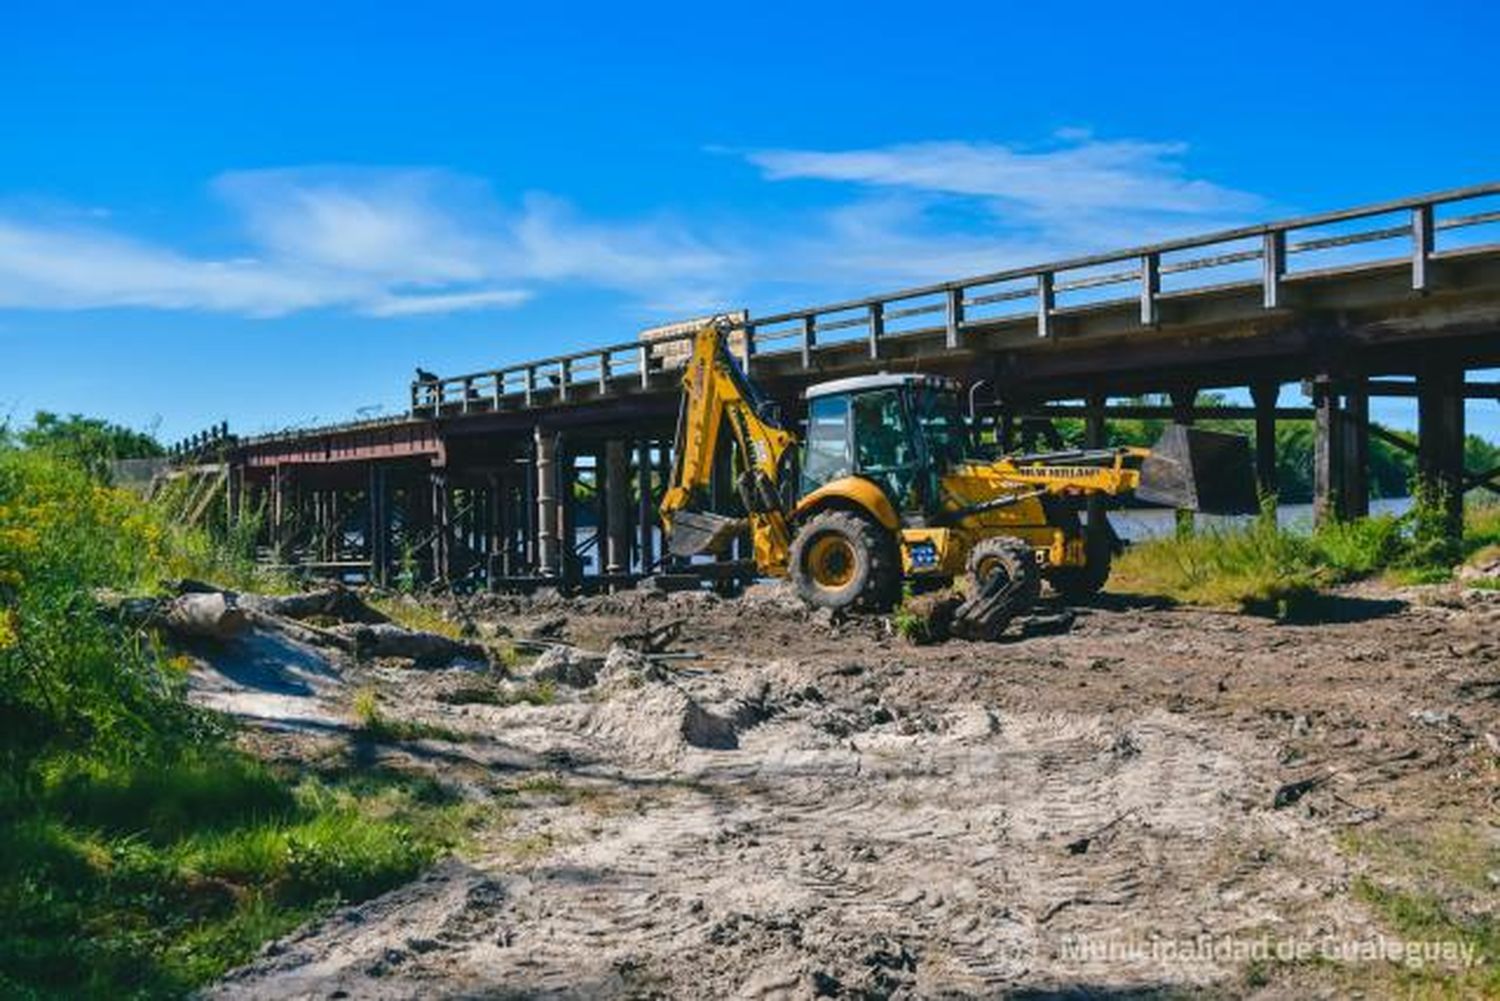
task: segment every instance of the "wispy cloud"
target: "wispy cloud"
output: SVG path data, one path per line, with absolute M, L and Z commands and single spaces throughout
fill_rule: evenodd
M 775 149 L 752 152 L 747 156 L 770 180 L 817 179 L 988 199 L 1043 217 L 1104 210 L 1198 216 L 1241 212 L 1257 207 L 1259 200 L 1248 194 L 1187 176 L 1182 160 L 1186 144 L 1128 140 L 1098 141 L 1081 132 L 1063 132 L 1051 148 L 1029 149 L 992 143 L 926 142 L 867 149 L 828 151 Z
M 1042 146 L 1005 145 L 991 142 L 929 142 L 844 150 L 769 149 L 741 153 L 768 181 L 825 183 L 832 203 L 780 239 L 774 254 L 758 253 L 759 271 L 774 282 L 816 272 L 841 294 L 876 284 L 918 283 L 1041 263 L 1078 254 L 1130 246 L 1240 223 L 1266 207 L 1259 197 L 1191 175 L 1185 143 L 1097 139 L 1081 130 L 1066 130 Z
M 1191 175 L 1183 143 L 1097 139 L 1069 131 L 1038 147 L 981 142 L 930 142 L 845 150 L 769 149 L 741 154 L 771 183 L 814 182 L 827 185 L 818 208 L 776 213 L 769 197 L 755 215 L 728 205 L 710 223 L 685 221 L 664 204 L 657 213 L 622 219 L 590 217 L 554 194 L 498 194 L 486 181 L 438 169 L 302 168 L 229 172 L 209 185 L 228 215 L 232 240 L 219 255 L 193 253 L 134 234 L 111 213 L 0 203 L 0 307 L 47 310 L 128 307 L 275 316 L 310 309 L 338 309 L 378 318 L 511 308 L 560 289 L 601 289 L 623 294 L 635 313 L 668 317 L 743 305 L 762 306 L 1004 268 L 1239 222 L 1263 204 L 1254 196 Z
M 370 316 L 385 317 L 420 315 L 515 307 L 533 298 L 531 292 L 519 289 L 501 289 L 488 291 L 391 296 L 369 304 L 362 310 Z
M 612 223 L 582 219 L 561 199 L 532 193 L 507 206 L 482 181 L 436 170 L 321 169 L 230 172 L 211 185 L 239 225 L 243 243 L 221 259 L 196 256 L 96 225 L 79 224 L 76 213 L 17 219 L 0 212 L 0 308 L 61 309 L 124 307 L 201 310 L 270 317 L 312 308 L 341 308 L 380 317 L 515 307 L 549 285 L 578 284 L 622 291 L 647 300 L 680 292 L 691 298 L 712 295 L 729 265 L 724 257 L 664 218 Z

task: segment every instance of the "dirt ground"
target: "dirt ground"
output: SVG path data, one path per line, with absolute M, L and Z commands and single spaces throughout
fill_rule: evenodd
M 706 594 L 633 593 L 584 599 L 479 597 L 461 603 L 485 635 L 541 636 L 603 653 L 618 636 L 681 619 L 672 651 L 700 656 L 650 661 L 624 651 L 559 670 L 582 687 L 528 680 L 536 665 L 521 662 L 500 682 L 470 665 L 434 670 L 327 662 L 284 641 L 242 649 L 198 674 L 195 696 L 256 724 L 246 739 L 268 754 L 312 760 L 349 753 L 353 692 L 373 685 L 387 714 L 446 727 L 445 737 L 382 744 L 368 764 L 427 772 L 485 807 L 471 848 L 410 885 L 302 929 L 214 987 L 210 997 L 880 997 L 1232 995 L 1282 997 L 1394 992 L 1429 983 L 1400 960 L 1276 952 L 1294 942 L 1314 951 L 1402 939 L 1370 893 L 1439 895 L 1446 914 L 1492 920 L 1500 873 L 1500 593 L 1445 586 L 1395 592 L 1369 586 L 1330 598 L 1320 622 L 1296 624 L 1106 596 L 1071 622 L 998 643 L 911 647 L 877 617 L 835 623 L 768 585 L 730 602 Z

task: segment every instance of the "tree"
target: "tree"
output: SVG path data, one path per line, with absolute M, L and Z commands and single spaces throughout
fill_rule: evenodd
M 75 414 L 65 417 L 46 411 L 37 411 L 31 425 L 11 435 L 23 448 L 46 453 L 77 464 L 96 477 L 107 477 L 109 463 L 118 459 L 148 458 L 163 455 L 164 449 L 154 436 L 103 420 Z

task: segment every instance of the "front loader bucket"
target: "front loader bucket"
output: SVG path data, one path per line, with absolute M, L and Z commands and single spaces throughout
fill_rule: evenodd
M 1259 510 L 1248 439 L 1242 435 L 1204 430 L 1179 424 L 1168 426 L 1141 466 L 1139 484 L 1135 492 L 1138 499 L 1176 508 L 1224 515 L 1253 514 Z
M 745 527 L 745 520 L 716 514 L 681 510 L 671 514 L 668 538 L 668 549 L 671 555 L 683 557 L 720 552 L 731 539 Z

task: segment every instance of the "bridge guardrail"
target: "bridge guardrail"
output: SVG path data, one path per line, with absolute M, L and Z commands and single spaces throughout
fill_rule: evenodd
M 1500 181 L 1069 259 L 760 317 L 749 317 L 735 329 L 743 332 L 743 357 L 748 364 L 759 354 L 800 354 L 803 368 L 812 368 L 819 351 L 863 339 L 871 359 L 878 359 L 886 339 L 936 327 L 911 327 L 913 318 L 940 316 L 948 350 L 962 349 L 965 330 L 989 323 L 1034 315 L 1038 337 L 1053 337 L 1055 318 L 1068 307 L 1139 302 L 1141 326 L 1157 326 L 1163 297 L 1222 286 L 1227 269 L 1235 269 L 1236 283 L 1259 283 L 1265 310 L 1281 308 L 1291 258 L 1374 244 L 1400 243 L 1399 253 L 1317 269 L 1334 272 L 1409 259 L 1413 291 L 1429 290 L 1432 262 L 1443 254 L 1437 237 L 1444 232 L 1500 222 L 1500 208 L 1486 208 L 1461 215 L 1441 216 L 1438 209 L 1500 195 Z M 567 402 L 575 389 L 591 385 L 602 395 L 618 388 L 650 389 L 654 373 L 664 372 L 660 346 L 691 340 L 692 332 L 648 341 L 630 341 L 452 377 L 410 383 L 410 414 L 419 417 Z M 1334 233 L 1332 227 L 1393 217 L 1374 228 Z M 1215 281 L 1194 286 L 1185 277 L 1212 271 Z M 1123 285 L 1135 288 L 1125 295 L 1100 294 Z M 1021 311 L 1004 312 L 1012 303 L 1027 303 Z

